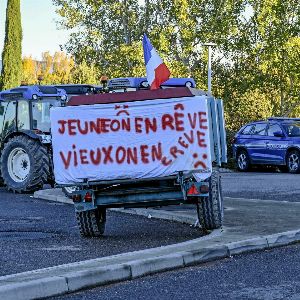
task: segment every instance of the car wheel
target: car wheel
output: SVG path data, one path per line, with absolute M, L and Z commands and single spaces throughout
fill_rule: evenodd
M 289 152 L 287 156 L 287 167 L 289 172 L 292 173 L 299 173 L 300 171 L 300 155 L 299 151 L 295 150 L 294 150 L 290 152 Z
M 240 171 L 244 171 L 244 172 L 249 170 L 250 168 L 250 160 L 248 154 L 245 150 L 242 150 L 238 152 L 237 159 L 237 169 Z

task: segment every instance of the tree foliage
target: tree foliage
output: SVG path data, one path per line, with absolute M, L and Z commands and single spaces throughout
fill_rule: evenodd
M 1 89 L 8 89 L 15 86 L 19 85 L 21 80 L 22 66 L 22 32 L 21 21 L 20 4 L 20 0 L 7 0 L 6 18 L 5 31 L 5 35 L 4 46 L 2 54 L 2 62 L 1 83 L 0 85 Z
M 33 60 L 32 56 L 28 56 L 30 57 L 24 57 L 22 60 L 22 69 L 23 71 L 22 76 L 21 78 L 23 83 L 34 84 L 37 82 L 37 65 L 35 61 Z
M 170 69 L 173 77 L 194 77 L 199 88 L 206 88 L 207 58 L 207 49 L 201 45 L 206 42 L 216 43 L 213 59 L 213 94 L 224 99 L 228 127 L 234 130 L 246 122 L 274 115 L 283 115 L 296 116 L 300 111 L 300 17 L 300 2 L 296 0 L 175 0 L 147 0 L 143 1 L 125 0 L 53 0 L 61 19 L 61 26 L 72 31 L 71 37 L 65 47 L 78 63 L 95 64 L 99 73 L 106 73 L 109 77 L 130 76 L 145 76 L 141 42 L 143 33 L 147 33 L 154 46 L 163 58 Z
M 86 83 L 91 84 L 95 84 L 99 83 L 98 74 L 96 69 L 94 65 L 90 64 L 90 65 L 83 61 L 83 62 L 73 67 L 71 75 L 72 75 L 71 79 L 73 84 L 82 84 Z
M 85 83 L 97 83 L 98 75 L 98 71 L 93 64 L 87 65 L 86 62 L 75 64 L 74 59 L 63 52 L 55 52 L 53 56 L 48 52 L 43 52 L 42 55 L 42 60 L 40 61 L 35 60 L 31 57 L 23 57 L 23 66 L 22 81 L 27 84 L 35 84 L 39 83 L 38 78 L 40 75 L 42 78 L 42 84 L 46 84 L 53 85 L 51 84 Z

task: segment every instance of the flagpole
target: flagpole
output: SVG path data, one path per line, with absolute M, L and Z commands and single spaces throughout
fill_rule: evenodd
M 208 91 L 211 95 L 212 87 L 212 72 L 211 68 L 212 52 L 211 54 L 212 50 L 212 46 L 213 47 L 217 45 L 214 43 L 204 43 L 203 46 L 207 46 L 208 48 Z

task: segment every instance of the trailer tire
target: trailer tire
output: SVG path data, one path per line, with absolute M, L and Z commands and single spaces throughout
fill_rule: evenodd
M 209 196 L 201 199 L 197 205 L 197 211 L 199 222 L 203 230 L 211 230 L 220 228 L 223 224 L 224 211 L 222 194 L 221 183 L 220 177 L 218 172 L 213 171 L 211 176 L 209 180 L 210 188 Z
M 22 136 L 16 136 L 10 139 L 4 146 L 1 156 L 1 175 L 4 183 L 10 191 L 21 193 L 26 192 L 33 192 L 41 188 L 47 181 L 50 172 L 48 152 L 46 147 L 37 140 L 32 139 L 24 135 Z
M 93 210 L 80 212 L 76 212 L 76 215 L 77 221 L 81 236 L 86 237 L 97 237 L 102 236 L 105 230 L 106 216 L 106 209 L 100 208 L 98 208 Z

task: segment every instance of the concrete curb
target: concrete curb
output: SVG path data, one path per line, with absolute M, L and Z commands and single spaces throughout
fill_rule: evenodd
M 211 235 L 197 239 L 177 244 L 127 253 L 101 258 L 37 270 L 0 277 L 0 299 L 17 300 L 42 298 L 76 291 L 82 289 L 135 278 L 151 274 L 225 258 L 229 258 L 235 255 L 252 251 L 271 249 L 275 247 L 283 246 L 298 242 L 300 242 L 300 229 L 289 231 L 232 242 L 220 242 L 219 240 L 222 230 L 215 230 Z M 119 212 L 142 215 L 147 217 L 160 218 L 194 225 L 195 219 L 190 216 L 181 215 L 180 216 L 168 211 L 160 211 L 152 209 L 113 209 Z M 60 195 L 49 195 L 42 191 L 38 191 L 34 196 L 38 198 L 65 203 L 73 203 L 68 199 Z M 214 238 L 216 241 L 214 246 L 204 246 L 206 240 Z
M 230 256 L 246 252 L 258 250 L 262 250 L 268 248 L 268 246 L 267 237 L 259 237 L 257 238 L 251 239 L 234 242 L 226 244 L 226 245 L 228 248 L 230 255 Z
M 294 243 L 300 241 L 300 230 L 292 230 L 294 231 L 289 231 L 281 233 L 279 233 L 267 236 L 268 247 L 271 248 L 285 245 Z
M 123 254 L 105 258 L 86 261 L 75 264 L 69 264 L 43 269 L 0 277 L 0 299 L 13 300 L 35 299 L 58 295 L 73 292 L 82 289 L 131 279 L 155 273 L 193 265 L 219 259 L 231 257 L 234 255 L 257 250 L 268 249 L 293 243 L 300 241 L 300 230 L 286 232 L 276 235 L 270 235 L 258 238 L 225 244 L 214 247 L 201 248 L 201 240 L 189 241 L 195 243 L 196 248 L 188 251 L 181 251 L 165 255 L 155 255 L 151 257 L 143 259 L 135 259 L 110 265 L 103 266 L 103 261 L 112 258 L 126 258 L 126 254 L 130 257 L 131 253 Z M 134 252 L 143 256 L 143 252 L 151 250 L 156 253 L 158 248 L 155 248 Z M 176 248 L 179 249 L 181 245 L 177 243 Z
M 68 287 L 65 278 L 61 277 L 46 277 L 46 278 L 34 280 L 31 280 L 27 282 L 13 283 L 5 285 L 0 287 L 0 298 L 7 300 L 30 299 L 35 299 L 41 297 L 47 297 L 55 295 L 67 293 L 68 291 Z
M 73 201 L 70 199 L 64 196 L 49 193 L 49 189 L 45 189 L 47 190 L 41 190 L 34 192 L 34 198 L 39 198 L 41 199 L 53 201 L 63 203 L 69 204 L 73 204 Z

